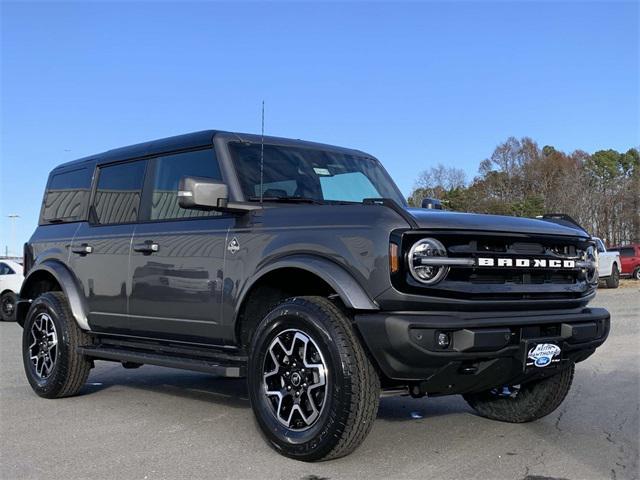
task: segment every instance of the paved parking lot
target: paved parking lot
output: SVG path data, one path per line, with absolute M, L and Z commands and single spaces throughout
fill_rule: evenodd
M 609 307 L 614 321 L 609 341 L 591 358 L 578 366 L 573 389 L 560 409 L 545 419 L 524 426 L 499 423 L 477 417 L 460 397 L 413 400 L 405 397 L 383 398 L 374 430 L 360 449 L 347 458 L 316 464 L 296 462 L 277 455 L 263 441 L 255 428 L 243 381 L 213 378 L 204 374 L 148 366 L 128 371 L 116 364 L 98 361 L 81 396 L 59 400 L 42 400 L 32 393 L 23 374 L 20 356 L 20 327 L 15 324 L 0 323 L 0 455 L 0 478 L 5 479 L 24 478 L 71 479 L 255 478 L 260 479 L 436 478 L 529 479 L 638 479 L 640 368 L 640 290 L 637 283 L 624 288 L 600 291 L 594 305 Z

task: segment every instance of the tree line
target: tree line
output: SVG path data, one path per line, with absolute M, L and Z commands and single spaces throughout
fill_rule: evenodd
M 491 156 L 480 163 L 478 175 L 468 182 L 464 170 L 439 164 L 421 173 L 408 200 L 410 205 L 419 207 L 424 196 L 439 198 L 447 210 L 532 217 L 548 213 L 563 213 L 569 215 L 595 236 L 602 238 L 609 246 L 632 242 L 640 242 L 640 153 L 636 147 L 623 153 L 612 149 L 598 151 L 592 154 L 579 150 L 567 154 L 550 146 L 539 147 L 535 141 L 527 137 L 519 139 L 511 137 L 495 148 Z

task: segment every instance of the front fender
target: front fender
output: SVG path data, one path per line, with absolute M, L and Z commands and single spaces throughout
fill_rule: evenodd
M 371 298 L 360 284 L 344 268 L 329 260 L 321 257 L 307 254 L 296 254 L 278 259 L 261 267 L 245 286 L 237 304 L 237 309 L 243 304 L 247 294 L 256 283 L 267 274 L 278 269 L 293 268 L 304 270 L 317 276 L 330 285 L 347 307 L 356 310 L 379 310 L 379 306 Z M 238 312 L 236 309 L 236 317 Z
M 68 267 L 58 260 L 48 259 L 34 266 L 30 271 L 24 281 L 20 293 L 20 300 L 18 306 L 17 317 L 20 324 L 23 325 L 30 302 L 34 299 L 31 292 L 36 282 L 43 278 L 43 274 L 53 277 L 60 286 L 68 301 L 69 306 L 78 325 L 84 330 L 90 330 L 87 313 L 88 311 L 84 295 L 78 281 Z

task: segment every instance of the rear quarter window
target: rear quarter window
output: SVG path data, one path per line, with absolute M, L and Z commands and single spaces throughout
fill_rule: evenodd
M 45 194 L 41 215 L 41 224 L 73 222 L 86 220 L 87 206 L 90 194 L 93 169 L 85 167 L 61 172 L 53 172 L 50 177 Z

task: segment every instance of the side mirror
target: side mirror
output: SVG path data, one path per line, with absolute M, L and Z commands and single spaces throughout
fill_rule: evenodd
M 224 183 L 210 178 L 200 177 L 183 177 L 180 181 L 178 194 L 179 206 L 186 209 L 214 210 L 219 209 L 226 209 L 228 202 L 228 186 Z
M 442 210 L 443 208 L 441 203 L 438 199 L 430 198 L 427 197 L 422 200 L 422 205 L 421 203 L 422 208 L 429 209 L 433 209 Z

